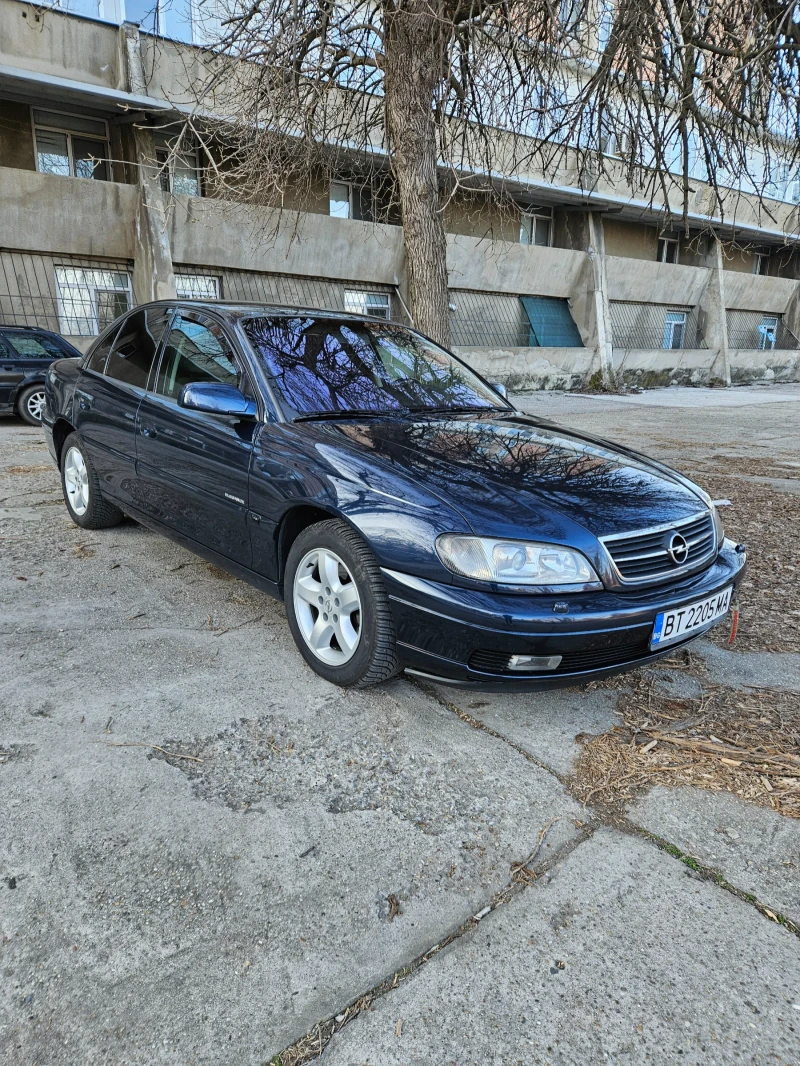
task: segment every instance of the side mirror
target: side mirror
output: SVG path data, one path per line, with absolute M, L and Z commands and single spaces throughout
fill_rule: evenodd
M 187 384 L 181 391 L 178 402 L 181 407 L 213 414 L 245 418 L 255 417 L 258 411 L 256 401 L 245 397 L 239 389 L 231 385 L 214 382 L 198 382 Z
M 491 387 L 502 397 L 507 400 L 508 398 L 508 391 L 506 385 L 501 383 L 491 383 Z

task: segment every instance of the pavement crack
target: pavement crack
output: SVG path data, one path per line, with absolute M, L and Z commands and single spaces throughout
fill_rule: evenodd
M 502 742 L 514 750 L 529 762 L 557 779 L 565 788 L 569 791 L 569 778 L 535 756 L 522 746 L 463 710 L 443 696 L 431 686 L 414 678 L 408 677 L 409 681 L 430 696 L 444 708 L 455 714 L 463 721 L 477 731 L 483 732 Z
M 763 903 L 753 894 L 739 888 L 726 879 L 719 871 L 703 863 L 668 840 L 642 827 L 627 817 L 621 815 L 604 819 L 600 815 L 598 820 L 608 827 L 649 842 L 667 854 L 681 862 L 700 879 L 713 884 L 756 909 L 762 916 L 775 923 L 780 925 L 800 939 L 800 925 L 787 916 Z
M 488 902 L 443 939 L 430 947 L 406 965 L 394 971 L 377 984 L 341 1009 L 315 1024 L 306 1034 L 269 1060 L 268 1066 L 301 1066 L 319 1058 L 331 1039 L 357 1017 L 371 1008 L 375 1002 L 395 989 L 425 965 L 474 929 L 494 911 L 528 889 L 539 884 L 546 873 L 561 863 L 581 845 L 592 837 L 598 825 L 585 823 L 576 835 L 541 863 L 536 864 L 540 849 L 556 818 L 540 831 L 536 847 L 524 861 L 512 864 L 510 879 Z
M 562 785 L 569 796 L 591 811 L 596 827 L 603 826 L 646 840 L 684 864 L 698 876 L 753 907 L 765 918 L 784 927 L 800 939 L 800 925 L 787 916 L 764 904 L 753 894 L 739 888 L 730 882 L 718 871 L 706 865 L 671 842 L 641 827 L 620 810 L 601 800 L 595 802 L 587 798 L 578 788 L 574 775 L 562 775 L 534 756 L 521 746 L 467 713 L 445 698 L 430 686 L 415 680 L 416 684 L 445 708 L 453 712 L 468 725 L 505 743 L 532 764 L 553 775 Z

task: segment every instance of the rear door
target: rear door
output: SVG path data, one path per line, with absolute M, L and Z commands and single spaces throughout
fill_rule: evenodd
M 163 306 L 138 308 L 126 317 L 112 337 L 92 351 L 76 387 L 73 414 L 76 427 L 84 442 L 105 493 L 122 503 L 135 503 L 136 414 L 155 363 L 158 348 L 168 320 L 170 308 Z
M 156 377 L 139 409 L 137 424 L 137 467 L 141 508 L 184 536 L 244 565 L 250 566 L 251 551 L 247 512 L 249 470 L 256 422 L 184 409 L 177 404 L 182 388 L 189 383 L 212 381 L 238 386 L 247 395 L 255 395 L 234 340 L 215 317 L 181 308 L 171 321 Z

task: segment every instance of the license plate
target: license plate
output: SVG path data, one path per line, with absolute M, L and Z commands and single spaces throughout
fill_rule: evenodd
M 668 644 L 680 639 L 694 632 L 698 632 L 710 627 L 725 616 L 729 609 L 733 592 L 733 585 L 720 592 L 705 599 L 680 608 L 660 613 L 656 618 L 651 643 L 651 648 Z

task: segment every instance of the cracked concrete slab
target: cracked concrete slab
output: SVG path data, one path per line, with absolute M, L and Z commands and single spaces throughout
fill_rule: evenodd
M 787 1066 L 796 1062 L 800 1031 L 800 975 L 797 937 L 761 916 L 754 908 L 692 874 L 687 867 L 646 842 L 603 830 L 574 850 L 552 874 L 512 900 L 382 998 L 333 1038 L 319 1061 L 326 1066 L 413 1066 L 457 1062 L 459 1066 L 584 1066 L 588 1063 L 682 1063 L 686 1066 L 738 1066 L 766 1062 Z
M 476 730 L 410 682 L 346 696 L 305 669 L 292 646 L 281 607 L 162 538 L 129 523 L 104 533 L 77 530 L 63 512 L 58 480 L 38 431 L 14 424 L 0 427 L 0 601 L 0 704 L 0 894 L 0 1061 L 51 1066 L 257 1066 L 480 911 L 553 817 L 543 859 L 575 839 L 574 818 L 586 819 L 554 779 L 498 739 Z M 361 1039 L 358 1063 L 499 1063 L 619 1062 L 785 1063 L 783 1006 L 797 972 L 797 943 L 773 923 L 641 842 L 602 833 L 602 845 L 582 844 L 560 869 L 481 922 L 335 1040 L 328 1056 Z M 683 464 L 718 456 L 797 454 L 785 404 L 751 399 L 732 416 L 723 405 L 669 412 L 668 424 L 645 405 L 544 394 L 531 401 L 536 410 Z M 575 690 L 529 697 L 447 691 L 441 694 L 563 776 L 573 768 L 577 733 L 600 733 L 614 724 L 614 692 Z M 785 836 L 748 830 L 749 857 L 732 848 L 723 872 L 736 884 L 736 860 L 754 884 L 774 887 L 767 906 L 792 890 L 773 863 Z M 708 840 L 698 801 L 686 790 L 684 812 L 653 801 L 653 824 L 673 825 L 677 846 L 700 851 Z M 411 996 L 396 1038 L 396 997 L 437 973 L 448 974 L 448 985 L 424 984 L 425 1004 Z M 692 697 L 687 678 L 662 668 L 660 693 Z M 427 1011 L 414 1053 L 405 1040 Z
M 711 681 L 731 687 L 746 687 L 782 689 L 800 692 L 800 653 L 786 652 L 757 652 L 728 650 L 706 641 L 697 641 L 692 648 L 703 660 Z
M 705 865 L 719 872 L 735 887 L 756 897 L 760 902 L 800 924 L 800 822 L 745 801 L 727 792 L 711 792 L 687 787 L 671 789 L 658 785 L 629 808 L 628 815 L 635 823 L 669 841 Z
M 315 1022 L 446 936 L 509 880 L 511 863 L 526 858 L 543 826 L 558 817 L 548 840 L 554 848 L 573 836 L 579 811 L 555 780 L 489 736 L 477 737 L 449 713 L 405 682 L 360 697 L 326 691 L 306 694 L 289 679 L 254 708 L 258 717 L 232 719 L 236 706 L 206 699 L 203 723 L 216 715 L 217 732 L 194 740 L 192 706 L 175 709 L 159 731 L 148 714 L 140 727 L 127 711 L 124 726 L 106 736 L 93 699 L 86 700 L 84 720 L 54 703 L 47 715 L 15 714 L 5 725 L 3 744 L 29 745 L 34 753 L 0 768 L 5 793 L 13 797 L 0 816 L 0 871 L 15 884 L 5 889 L 2 911 L 5 965 L 15 976 L 2 997 L 3 1038 L 18 1061 L 104 1063 L 109 1052 L 125 1063 L 257 1063 L 275 1054 Z M 170 752 L 198 751 L 201 764 L 149 749 L 154 742 Z M 403 911 L 390 922 L 388 896 L 396 895 Z M 237 656 L 229 669 L 242 670 L 247 662 Z
M 618 692 L 584 689 L 566 689 L 533 693 L 479 693 L 441 686 L 436 689 L 441 698 L 521 747 L 541 763 L 562 775 L 571 774 L 581 746 L 575 739 L 580 734 L 597 734 L 605 732 L 619 722 L 614 713 Z
M 31 534 L 7 542 L 10 562 L 0 580 L 4 653 L 0 666 L 2 720 L 0 780 L 0 936 L 5 980 L 0 989 L 0 1058 L 23 1064 L 158 1066 L 257 1064 L 267 1060 L 314 1024 L 452 932 L 509 882 L 511 863 L 527 858 L 544 826 L 554 819 L 545 852 L 574 838 L 582 813 L 555 778 L 487 734 L 478 734 L 407 680 L 363 692 L 344 692 L 316 677 L 297 656 L 280 606 L 165 540 L 130 523 L 102 533 L 76 530 L 56 508 L 41 508 Z M 55 469 L 35 474 L 38 483 L 57 478 Z M 2 534 L 18 537 L 13 514 Z M 390 916 L 389 896 L 396 896 L 401 912 Z

